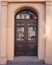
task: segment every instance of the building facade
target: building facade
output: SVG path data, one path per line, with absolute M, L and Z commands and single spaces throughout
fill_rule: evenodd
M 34 56 L 38 57 L 39 60 L 42 60 L 46 62 L 44 63 L 51 64 L 52 64 L 52 0 L 0 0 L 0 64 L 4 64 L 7 63 L 8 60 L 12 60 L 13 61 L 15 57 L 20 56 Z

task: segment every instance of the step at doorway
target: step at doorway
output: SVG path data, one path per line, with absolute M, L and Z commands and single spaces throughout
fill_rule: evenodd
M 19 57 L 15 57 L 13 61 L 8 61 L 8 64 L 44 64 L 44 61 L 41 61 L 37 58 L 39 57 L 34 56 L 36 57 L 32 56 L 17 56 Z

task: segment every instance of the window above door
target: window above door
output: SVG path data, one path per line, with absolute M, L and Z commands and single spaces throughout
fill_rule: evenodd
M 36 13 L 32 12 L 34 11 L 29 10 L 26 10 L 22 11 L 16 15 L 16 19 L 37 19 L 37 17 Z

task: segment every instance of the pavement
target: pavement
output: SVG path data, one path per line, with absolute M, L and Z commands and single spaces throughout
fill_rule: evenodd
M 12 61 L 8 61 L 7 64 L 4 65 L 52 65 L 52 64 L 45 64 L 45 62 L 43 61 L 39 61 L 37 57 L 27 57 L 29 56 L 25 57 L 24 56 L 22 57 L 17 57 Z M 1 64 L 0 63 L 0 65 L 1 65 Z
M 5 65 L 52 65 L 52 64 L 45 64 L 45 63 L 41 61 L 42 62 L 10 62 L 7 64 Z
M 8 63 L 4 65 L 52 65 L 52 64 L 48 64 L 40 63 Z M 1 64 L 0 63 L 0 65 L 1 65 Z
M 40 63 L 8 63 L 6 64 L 0 64 L 1 65 L 52 65 L 52 64 L 48 64 Z

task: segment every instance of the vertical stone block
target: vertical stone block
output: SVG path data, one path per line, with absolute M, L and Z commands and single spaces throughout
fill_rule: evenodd
M 1 2 L 1 36 L 0 49 L 0 64 L 5 64 L 6 62 L 6 29 L 7 17 L 7 7 L 6 2 Z
M 52 64 L 52 2 L 50 1 L 51 2 L 46 2 L 46 53 L 45 62 L 49 64 Z

